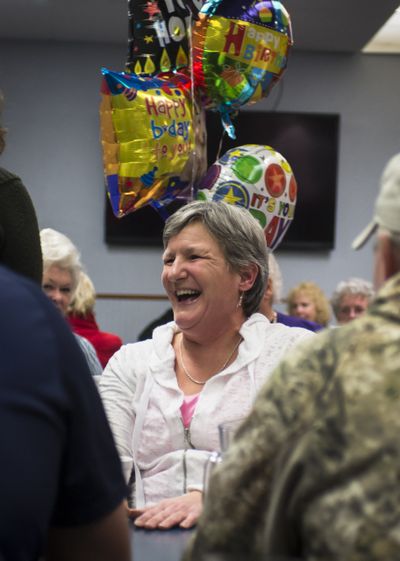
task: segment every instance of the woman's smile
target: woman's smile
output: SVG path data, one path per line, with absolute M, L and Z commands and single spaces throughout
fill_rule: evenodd
M 179 303 L 191 303 L 197 300 L 197 299 L 201 294 L 201 292 L 197 290 L 189 289 L 180 289 L 175 292 L 176 299 L 177 299 Z

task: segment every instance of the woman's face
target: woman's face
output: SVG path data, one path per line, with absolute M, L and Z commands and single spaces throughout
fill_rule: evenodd
M 369 303 L 368 298 L 363 295 L 359 294 L 344 294 L 341 298 L 337 314 L 337 320 L 339 324 L 344 324 L 349 322 L 364 314 L 367 308 Z
M 290 305 L 290 314 L 297 317 L 310 321 L 316 321 L 316 308 L 314 303 L 309 295 L 303 292 L 299 292 L 294 296 Z
M 65 269 L 62 269 L 56 266 L 52 266 L 44 270 L 42 285 L 43 290 L 64 316 L 67 314 L 68 309 L 72 296 L 72 290 L 73 280 L 69 271 Z
M 232 319 L 242 314 L 242 310 L 237 308 L 238 299 L 241 288 L 241 276 L 237 273 L 231 271 L 217 242 L 210 234 L 204 225 L 198 221 L 187 226 L 178 234 L 170 239 L 163 256 L 163 263 L 162 282 L 173 307 L 174 318 L 179 328 L 187 333 L 197 333 L 202 336 L 216 333 L 222 329 L 227 329 Z

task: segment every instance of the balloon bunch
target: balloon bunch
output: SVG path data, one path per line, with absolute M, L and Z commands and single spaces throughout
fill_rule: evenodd
M 193 198 L 193 187 L 206 171 L 206 147 L 205 108 L 220 112 L 226 131 L 234 139 L 234 129 L 230 118 L 242 105 L 254 102 L 266 96 L 285 70 L 292 37 L 289 15 L 278 0 L 255 1 L 249 0 L 205 0 L 167 0 L 128 0 L 129 46 L 125 72 L 114 72 L 103 68 L 102 97 L 100 112 L 104 170 L 109 198 L 115 215 L 122 217 L 149 204 L 161 212 L 175 198 Z

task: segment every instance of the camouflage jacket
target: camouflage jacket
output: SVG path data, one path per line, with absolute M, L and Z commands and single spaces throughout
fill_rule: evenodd
M 302 344 L 280 365 L 260 392 L 252 412 L 239 430 L 232 446 L 211 480 L 203 514 L 185 555 L 186 560 L 199 560 L 208 552 L 232 552 L 250 554 L 266 553 L 298 556 L 309 561 L 387 561 L 400 560 L 400 275 L 396 275 L 382 288 L 366 315 L 340 328 L 326 330 Z

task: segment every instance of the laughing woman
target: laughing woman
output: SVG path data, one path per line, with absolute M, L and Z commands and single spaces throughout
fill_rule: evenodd
M 174 321 L 155 329 L 152 339 L 123 346 L 109 362 L 101 378 L 100 390 L 119 451 L 127 480 L 134 481 L 131 515 L 136 517 L 136 525 L 148 528 L 166 528 L 175 525 L 190 527 L 196 522 L 201 510 L 203 471 L 209 452 L 218 448 L 218 423 L 244 417 L 250 410 L 258 389 L 281 358 L 300 340 L 314 335 L 309 331 L 271 323 L 257 311 L 264 293 L 268 273 L 266 244 L 262 229 L 247 210 L 224 203 L 208 202 L 192 202 L 180 209 L 167 220 L 163 235 L 164 247 L 162 281 L 173 308 Z

